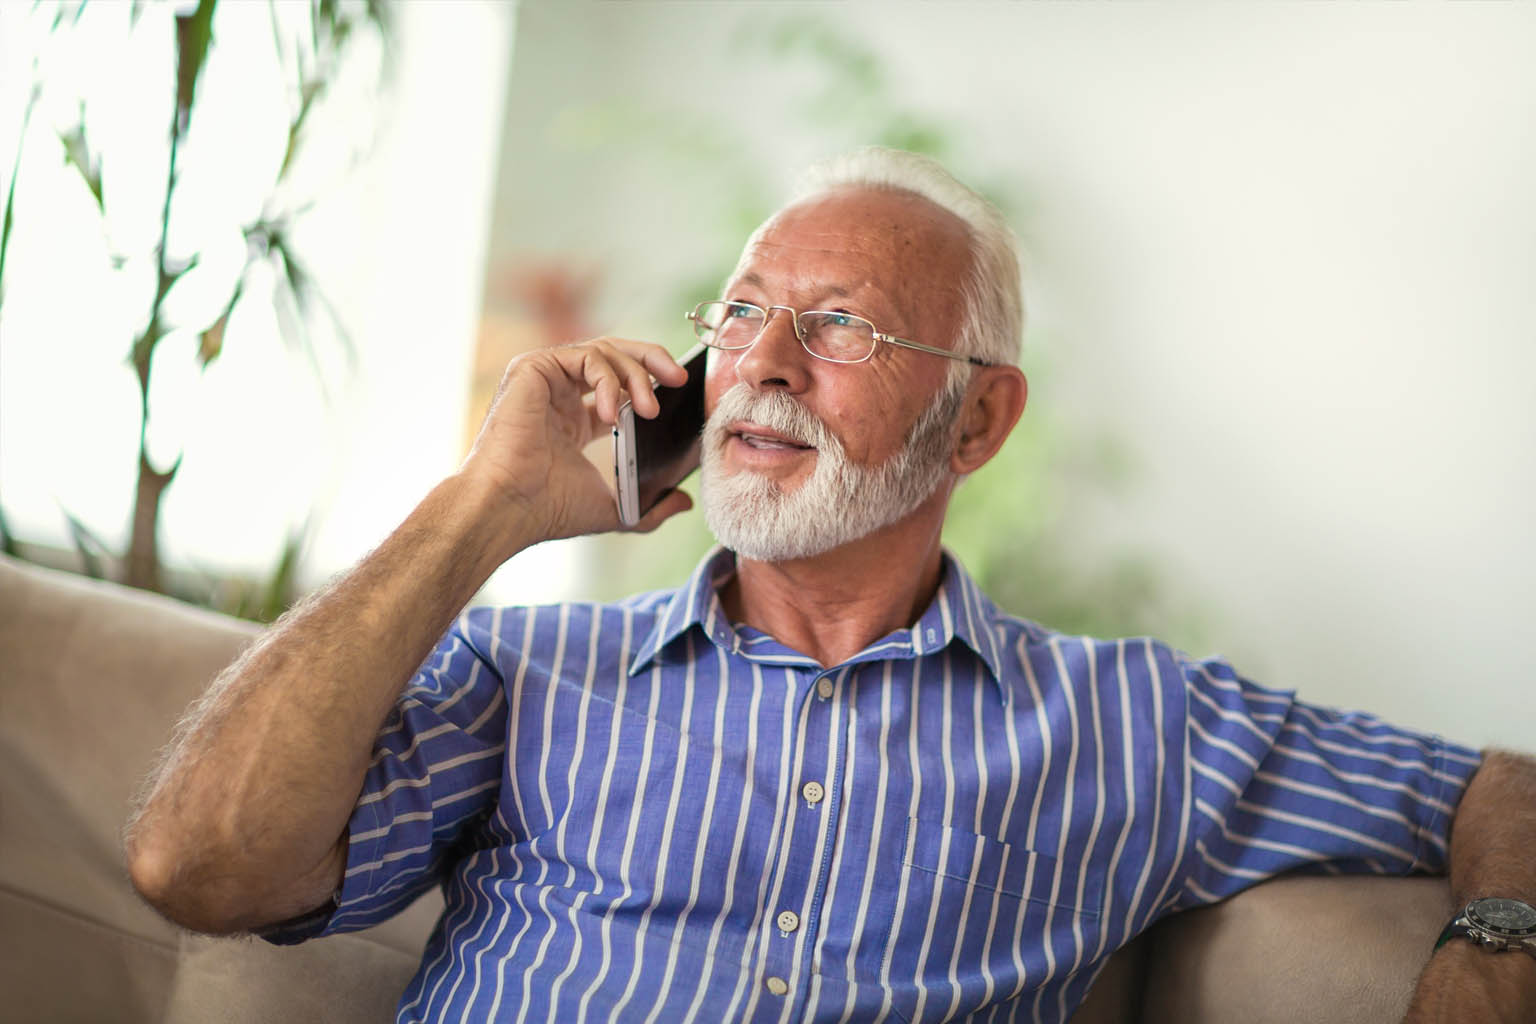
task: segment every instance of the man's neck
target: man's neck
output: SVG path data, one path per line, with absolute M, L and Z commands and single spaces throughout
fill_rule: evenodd
M 926 516 L 914 516 L 829 552 L 808 559 L 771 563 L 738 557 L 735 576 L 720 589 L 721 602 L 733 622 L 753 627 L 826 666 L 840 664 L 883 636 L 914 623 L 933 599 L 941 577 L 941 517 L 936 521 Z

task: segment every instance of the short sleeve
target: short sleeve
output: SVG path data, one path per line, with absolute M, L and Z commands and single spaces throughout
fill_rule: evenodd
M 477 609 L 466 613 L 441 642 L 401 694 L 376 738 L 372 760 L 349 823 L 349 852 L 343 884 L 331 903 L 305 916 L 258 932 L 261 937 L 278 944 L 291 944 L 324 934 L 359 930 L 379 923 L 401 910 L 440 879 L 451 852 L 461 849 L 470 831 L 486 818 L 498 799 L 504 759 L 507 713 L 502 676 L 469 638 L 486 632 L 473 618 L 503 612 Z
M 1292 870 L 1332 873 L 1443 873 L 1447 867 L 1447 843 L 1455 807 L 1481 759 L 1476 752 L 1434 736 L 1395 727 L 1369 715 L 1307 705 L 1294 699 L 1294 693 L 1264 689 L 1242 678 L 1223 660 L 1183 661 L 1187 709 L 1187 741 L 1193 805 L 1179 908 L 1215 902 L 1261 881 Z

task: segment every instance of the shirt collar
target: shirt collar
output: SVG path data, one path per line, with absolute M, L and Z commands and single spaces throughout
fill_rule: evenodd
M 1008 702 L 1009 689 L 1004 676 L 998 633 L 994 627 L 999 611 L 953 554 L 946 550 L 942 555 L 941 581 L 933 600 L 911 631 L 914 651 L 918 656 L 938 652 L 958 640 L 976 654 L 988 668 L 1001 701 Z
M 629 669 L 632 676 L 646 668 L 664 648 L 694 625 L 699 625 L 716 644 L 728 650 L 734 649 L 734 629 L 724 612 L 717 595 L 718 588 L 735 573 L 735 557 L 733 552 L 716 545 L 702 560 L 684 584 L 658 606 L 656 618 L 649 632 L 635 650 Z
M 880 657 L 923 656 L 936 653 L 958 640 L 977 655 L 989 670 L 1001 700 L 1009 700 L 997 635 L 992 626 L 998 611 L 957 559 L 946 550 L 942 557 L 940 586 L 929 606 L 914 626 L 880 639 L 850 661 Z M 720 603 L 716 590 L 735 573 L 735 554 L 717 545 L 705 556 L 685 583 L 660 603 L 654 623 L 635 651 L 629 669 L 631 676 L 647 668 L 672 641 L 697 624 L 717 646 L 729 651 L 739 650 L 738 635 Z

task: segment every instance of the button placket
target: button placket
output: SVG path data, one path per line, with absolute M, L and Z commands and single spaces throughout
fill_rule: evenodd
M 789 996 L 796 965 L 810 953 L 815 937 L 811 929 L 825 884 L 832 828 L 823 812 L 832 812 L 832 779 L 819 777 L 842 763 L 838 749 L 844 741 L 846 709 L 827 704 L 836 693 L 843 671 L 812 675 L 815 697 L 799 724 L 797 740 L 806 745 L 806 755 L 790 768 L 801 776 L 782 796 L 789 801 L 787 826 L 793 836 L 787 856 L 779 861 L 785 874 L 783 887 L 769 897 L 779 904 L 772 914 L 768 941 L 760 968 L 767 992 L 774 996 Z

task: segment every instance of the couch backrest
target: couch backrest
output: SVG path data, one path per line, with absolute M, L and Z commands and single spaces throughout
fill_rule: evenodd
M 55 906 L 150 941 L 175 941 L 176 931 L 161 922 L 122 886 L 120 836 L 131 796 L 182 709 L 256 631 L 251 626 L 176 603 L 8 560 L 0 560 L 0 753 L 0 788 L 6 813 L 0 832 L 0 886 L 22 889 Z
M 378 1006 L 391 1006 L 418 954 L 435 911 L 430 902 L 362 939 L 324 940 L 290 950 L 260 950 L 249 940 L 212 940 L 185 935 L 147 907 L 129 885 L 121 852 L 121 833 L 132 797 L 184 709 L 257 632 L 255 625 L 190 607 L 169 599 L 41 568 L 0 556 L 0 988 L 15 1019 L 57 1021 L 272 1020 L 273 999 L 351 1001 L 344 978 L 353 974 L 372 998 L 355 1017 L 343 1010 L 328 1020 L 379 1020 Z M 245 989 L 253 1001 L 243 1010 L 235 994 Z

